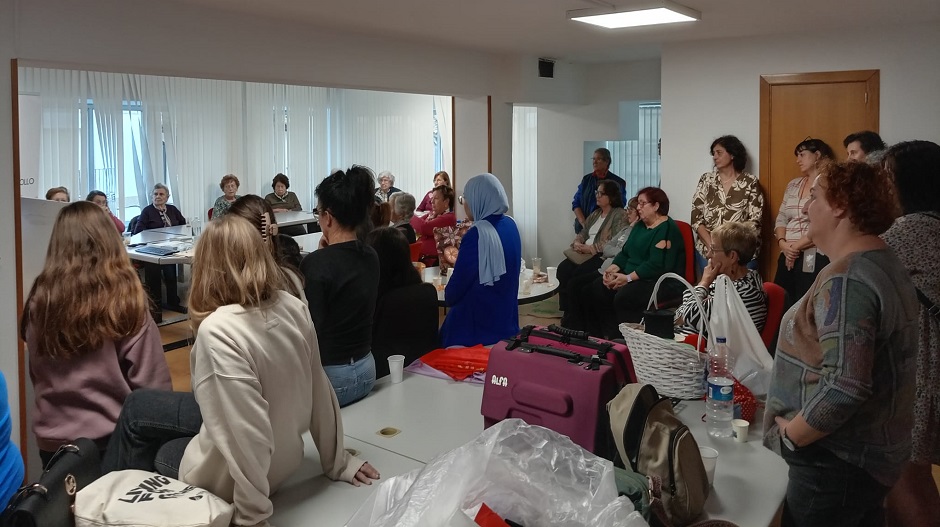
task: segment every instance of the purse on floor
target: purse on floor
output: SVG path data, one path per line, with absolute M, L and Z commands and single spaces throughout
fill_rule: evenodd
M 2 526 L 7 527 L 70 527 L 73 523 L 73 514 L 72 509 L 77 492 L 97 479 L 101 476 L 101 466 L 100 453 L 96 444 L 91 439 L 81 438 L 60 447 L 46 466 L 37 482 L 21 487 L 11 500 L 3 515 Z

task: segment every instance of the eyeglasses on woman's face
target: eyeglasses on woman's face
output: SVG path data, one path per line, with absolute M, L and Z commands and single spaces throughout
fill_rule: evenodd
M 647 205 L 651 204 L 651 202 L 639 199 L 637 201 L 637 210 L 638 210 Z

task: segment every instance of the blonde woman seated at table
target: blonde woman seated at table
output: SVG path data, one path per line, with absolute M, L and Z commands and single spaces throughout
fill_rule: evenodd
M 708 262 L 698 285 L 683 294 L 683 303 L 675 312 L 675 331 L 679 334 L 697 334 L 700 320 L 709 320 L 715 292 L 715 281 L 719 275 L 729 276 L 759 333 L 762 330 L 767 318 L 767 300 L 763 288 L 763 282 L 758 272 L 747 267 L 759 245 L 758 233 L 749 225 L 736 222 L 726 222 L 711 231 L 711 243 Z M 696 296 L 702 304 L 704 312 L 700 311 L 696 302 Z M 706 324 L 702 337 L 708 337 Z
M 597 207 L 585 220 L 584 227 L 576 236 L 569 249 L 565 251 L 566 257 L 557 267 L 557 279 L 559 283 L 559 305 L 561 310 L 566 310 L 570 293 L 569 288 L 571 280 L 579 276 L 586 275 L 596 278 L 596 272 L 602 264 L 604 247 L 614 234 L 618 233 L 627 225 L 628 219 L 627 211 L 623 209 L 622 190 L 617 182 L 607 179 L 599 181 L 596 193 L 595 191 Z
M 414 196 L 406 192 L 396 192 L 389 197 L 389 204 L 391 208 L 391 226 L 400 230 L 405 237 L 408 244 L 415 243 L 417 240 L 414 228 L 411 224 L 411 220 L 414 216 L 415 206 L 415 200 Z
M 208 490 L 235 506 L 233 525 L 267 526 L 274 509 L 270 497 L 301 465 L 304 454 L 303 434 L 309 431 L 317 449 L 324 474 L 332 480 L 369 484 L 380 476 L 373 467 L 344 450 L 342 417 L 336 397 L 321 364 L 317 336 L 306 305 L 285 290 L 285 276 L 255 229 L 245 219 L 232 215 L 209 223 L 196 246 L 192 272 L 191 317 L 196 339 L 191 352 L 192 392 L 138 391 L 126 400 L 103 462 L 103 471 L 136 469 L 156 472 Z
M 48 190 L 45 195 L 46 200 L 62 202 L 68 203 L 70 200 L 70 194 L 67 188 L 63 186 L 58 187 L 53 187 Z
M 218 198 L 215 202 L 213 208 L 212 218 L 216 219 L 220 218 L 226 214 L 233 203 L 240 197 L 237 193 L 240 183 L 237 177 L 232 174 L 227 174 L 220 180 L 220 187 L 223 191 L 223 195 Z

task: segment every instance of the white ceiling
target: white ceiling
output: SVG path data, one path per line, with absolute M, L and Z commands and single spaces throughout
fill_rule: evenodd
M 584 63 L 610 62 L 658 57 L 662 44 L 667 42 L 788 33 L 821 32 L 832 29 L 869 27 L 940 20 L 940 0 L 677 0 L 682 4 L 702 12 L 702 21 L 692 23 L 617 30 L 607 30 L 565 19 L 567 10 L 597 7 L 600 0 L 181 0 L 191 4 L 308 24 L 313 28 L 324 28 L 504 54 L 530 55 Z M 627 5 L 638 0 L 609 0 L 616 5 Z

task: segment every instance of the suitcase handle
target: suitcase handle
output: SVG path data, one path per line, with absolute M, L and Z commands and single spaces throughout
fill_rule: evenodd
M 585 331 L 581 331 L 567 328 L 554 324 L 548 326 L 549 331 L 556 333 L 560 335 L 587 341 L 589 341 L 589 334 Z
M 525 343 L 522 343 L 520 347 L 522 351 L 531 353 L 532 352 L 536 352 L 544 354 L 551 355 L 567 359 L 569 362 L 577 364 L 591 360 L 591 358 L 577 353 L 548 346 L 542 346 Z

